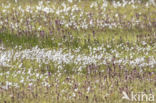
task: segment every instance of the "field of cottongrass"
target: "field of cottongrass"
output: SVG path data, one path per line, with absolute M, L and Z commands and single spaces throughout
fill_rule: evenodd
M 153 0 L 78 0 L 57 0 L 59 1 L 49 0 L 0 0 L 0 103 L 127 103 L 138 102 L 145 103 L 152 102 L 146 101 L 146 97 L 142 100 L 136 99 L 135 101 L 123 99 L 122 97 L 125 92 L 129 97 L 132 92 L 139 93 L 152 94 L 156 96 L 156 2 Z

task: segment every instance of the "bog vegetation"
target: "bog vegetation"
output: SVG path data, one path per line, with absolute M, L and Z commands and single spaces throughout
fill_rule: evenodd
M 130 102 L 130 101 L 122 99 L 122 93 L 124 92 L 130 95 L 132 91 L 137 92 L 151 93 L 156 95 L 156 16 L 156 3 L 152 0 L 82 0 L 57 0 L 59 1 L 49 0 L 0 0 L 0 103 L 79 103 L 121 103 Z

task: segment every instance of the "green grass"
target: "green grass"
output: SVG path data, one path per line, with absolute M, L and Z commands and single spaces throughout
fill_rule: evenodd
M 138 41 L 145 40 L 147 43 L 150 39 L 151 40 L 153 41 L 152 46 L 154 44 L 154 38 L 151 38 L 154 36 L 152 35 L 147 35 L 153 33 L 154 35 L 154 31 L 143 30 L 135 29 L 130 30 L 128 29 L 107 29 L 103 31 L 97 31 L 94 37 L 92 31 L 82 32 L 81 31 L 79 32 L 71 31 L 71 35 L 67 36 L 66 35 L 61 37 L 62 36 L 53 35 L 55 36 L 50 36 L 48 35 L 44 37 L 38 37 L 34 34 L 35 35 L 19 35 L 8 33 L 1 33 L 0 36 L 1 43 L 3 43 L 8 47 L 22 46 L 24 48 L 29 48 L 33 47 L 37 45 L 41 48 L 57 48 L 61 47 L 70 48 L 79 48 L 77 47 L 83 48 L 85 49 L 86 47 L 91 46 L 96 47 L 101 45 L 105 43 L 113 41 L 115 43 L 113 44 L 122 42 L 124 43 L 128 42 L 131 43 L 135 43 L 135 41 L 140 40 Z M 147 36 L 149 37 L 149 39 L 143 39 L 143 38 Z
M 81 10 L 75 11 L 68 11 L 68 15 L 64 12 L 57 16 L 56 12 L 47 14 L 42 11 L 35 11 L 34 8 L 32 13 L 28 12 L 21 13 L 23 12 L 16 8 L 21 5 L 24 10 L 29 5 L 32 7 L 36 6 L 39 0 L 21 0 L 17 3 L 11 0 L 6 1 L 0 0 L 0 6 L 3 2 L 6 6 L 8 1 L 12 6 L 6 10 L 10 12 L 3 12 L 4 6 L 0 7 L 0 21 L 5 21 L 2 26 L 0 23 L 0 103 L 77 103 L 130 103 L 133 101 L 123 100 L 122 97 L 122 91 L 126 92 L 130 96 L 132 92 L 136 93 L 143 92 L 147 94 L 153 93 L 156 97 L 156 68 L 155 62 L 156 58 L 156 35 L 155 20 L 156 16 L 155 9 L 156 9 L 154 5 L 150 5 L 149 7 L 145 7 L 147 0 L 141 1 L 141 4 L 136 3 L 137 8 L 133 8 L 132 4 L 116 8 L 112 6 L 112 0 L 108 0 L 109 2 L 105 10 L 100 8 L 102 5 L 102 0 L 94 1 L 96 0 L 81 0 L 81 2 L 75 1 L 71 3 L 61 0 L 56 1 L 52 0 L 48 5 L 44 1 L 42 5 L 56 9 L 64 9 L 61 5 L 63 2 L 67 4 L 67 7 L 73 7 L 73 5 L 77 5 Z M 120 24 L 116 27 L 102 27 L 96 21 L 94 27 L 88 26 L 87 29 L 80 28 L 76 29 L 72 26 L 67 27 L 58 23 L 59 21 L 63 20 L 70 24 L 70 20 L 78 25 L 80 27 L 84 18 L 89 25 L 90 20 L 95 21 L 100 20 L 105 23 L 115 23 Z M 90 6 L 93 2 L 97 2 L 98 7 L 90 8 Z M 138 24 L 134 25 L 137 20 L 141 21 Z M 80 16 L 81 12 L 85 12 L 81 18 Z M 17 28 L 11 25 L 17 25 Z M 140 103 L 149 103 L 144 101 Z M 41 30 L 37 29 L 42 26 Z M 88 63 L 89 60 L 94 62 Z M 74 20 L 71 16 L 75 16 Z M 90 17 L 87 15 L 93 15 Z

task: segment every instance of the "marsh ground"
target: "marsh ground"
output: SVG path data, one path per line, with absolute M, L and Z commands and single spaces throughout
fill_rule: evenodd
M 105 0 L 91 1 L 87 0 L 85 1 L 81 0 L 77 1 L 72 0 L 64 1 L 46 1 L 38 0 L 34 1 L 30 0 L 21 1 L 7 1 L 1 0 L 0 3 L 0 78 L 0 102 L 3 103 L 60 103 L 68 102 L 81 103 L 122 103 L 141 102 L 146 103 L 153 100 L 144 98 L 139 100 L 139 94 L 134 102 L 131 98 L 131 93 L 140 93 L 156 95 L 156 6 L 152 0 L 143 2 L 139 0 L 134 1 L 132 0 L 126 1 L 116 0 L 118 1 Z M 125 93 L 129 96 L 131 100 L 122 99 L 123 93 Z

